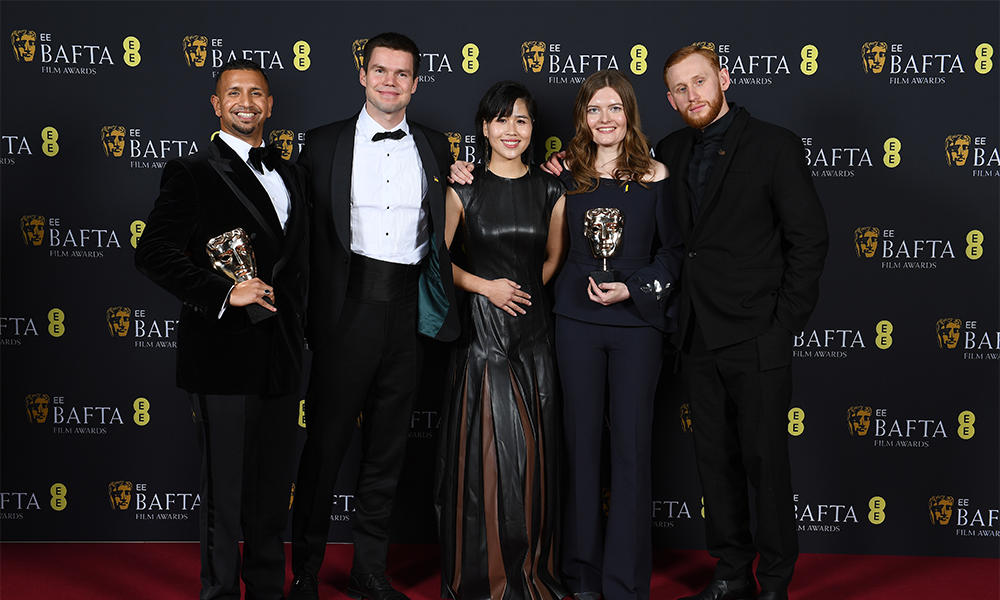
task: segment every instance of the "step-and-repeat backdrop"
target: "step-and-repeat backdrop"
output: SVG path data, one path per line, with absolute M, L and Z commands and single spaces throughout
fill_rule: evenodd
M 799 134 L 828 217 L 832 242 L 817 310 L 795 342 L 795 399 L 788 420 L 802 551 L 997 557 L 1000 538 L 1000 260 L 1000 2 L 32 2 L 3 1 L 0 18 L 11 45 L 2 54 L 0 169 L 2 173 L 0 352 L 2 357 L 0 539 L 15 540 L 197 540 L 198 449 L 185 394 L 173 386 L 178 303 L 133 268 L 133 251 L 157 192 L 163 164 L 203 149 L 219 124 L 209 103 L 215 71 L 229 58 L 250 58 L 267 70 L 275 102 L 265 133 L 297 159 L 306 129 L 354 114 L 364 102 L 357 72 L 359 43 L 383 30 L 401 31 L 419 43 L 424 62 L 407 116 L 449 134 L 457 159 L 476 160 L 474 112 L 480 96 L 498 79 L 516 79 L 526 84 L 540 102 L 536 140 L 546 153 L 564 148 L 572 134 L 571 104 L 581 80 L 603 67 L 626 71 L 637 90 L 645 132 L 652 142 L 684 125 L 666 101 L 661 67 L 672 50 L 693 42 L 713 43 L 733 78 L 728 97 L 760 117 Z M 687 413 L 673 374 L 665 371 L 655 419 L 654 496 L 650 514 L 658 547 L 703 548 L 703 511 Z M 395 542 L 434 543 L 431 483 L 447 347 L 430 351 L 421 395 L 412 417 L 406 472 L 400 487 L 393 524 Z M 357 451 L 341 471 L 329 540 L 349 541 Z

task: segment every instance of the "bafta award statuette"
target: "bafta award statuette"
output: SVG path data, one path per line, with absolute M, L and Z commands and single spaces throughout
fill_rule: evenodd
M 593 256 L 602 259 L 602 269 L 593 271 L 589 274 L 597 284 L 619 281 L 619 272 L 608 267 L 608 260 L 616 254 L 623 234 L 625 219 L 624 215 L 618 208 L 592 208 L 585 213 L 584 224 L 584 235 L 590 243 Z
M 209 240 L 206 245 L 206 251 L 211 259 L 213 268 L 237 283 L 247 281 L 256 277 L 256 266 L 254 254 L 247 234 L 241 227 L 217 236 Z M 250 304 L 245 307 L 251 320 L 255 324 L 267 318 L 272 317 L 275 313 L 258 304 Z M 265 301 L 270 302 L 266 297 Z

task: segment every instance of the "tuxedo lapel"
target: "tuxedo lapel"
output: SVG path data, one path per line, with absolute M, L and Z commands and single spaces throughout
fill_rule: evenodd
M 354 143 L 358 114 L 343 126 L 335 143 L 330 185 L 331 195 L 331 217 L 338 236 L 346 251 L 351 252 L 351 242 L 350 219 L 352 174 L 353 166 Z
M 283 236 L 275 210 L 266 191 L 248 167 L 225 142 L 217 139 L 209 146 L 212 156 L 208 162 L 219 175 L 276 246 L 280 247 Z
M 428 201 L 430 217 L 430 231 L 433 237 L 435 230 L 435 226 L 442 227 L 444 223 L 444 215 L 442 214 L 443 202 L 435 201 L 434 195 L 440 196 L 440 186 L 438 180 L 441 169 L 438 164 L 425 133 L 419 126 L 411 122 L 410 131 L 418 151 L 428 192 Z
M 277 274 L 286 263 L 292 258 L 296 251 L 297 241 L 303 239 L 306 234 L 305 229 L 307 222 L 304 195 L 301 189 L 300 181 L 290 164 L 283 160 L 276 165 L 276 170 L 282 178 L 289 195 L 289 213 L 285 229 L 285 239 L 289 242 L 282 245 L 282 253 L 274 268 L 274 273 Z

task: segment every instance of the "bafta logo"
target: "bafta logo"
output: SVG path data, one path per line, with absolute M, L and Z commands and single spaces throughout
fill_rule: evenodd
M 50 397 L 45 394 L 35 393 L 37 394 L 28 394 L 25 399 L 25 404 L 27 412 L 27 416 L 30 423 L 42 424 L 46 422 L 48 414 L 50 401 Z
M 295 485 L 294 481 L 291 485 L 290 497 L 288 509 L 292 510 L 294 502 L 295 494 Z
M 114 481 L 108 484 L 108 490 L 111 506 L 114 511 L 123 511 L 129 508 L 131 500 L 133 487 L 133 483 L 129 481 Z
M 459 160 L 460 149 L 460 145 L 462 137 L 460 133 L 452 132 L 446 132 L 446 136 L 448 140 L 451 153 L 455 161 Z
M 689 404 L 685 403 L 680 406 L 680 417 L 682 432 L 687 433 L 693 431 L 690 408 Z
M 283 160 L 291 160 L 293 149 L 294 131 L 287 129 L 273 130 L 269 135 L 269 144 L 276 146 L 280 152 Z
M 942 349 L 953 349 L 957 347 L 960 338 L 961 320 L 956 318 L 943 318 L 936 321 L 936 333 L 938 346 Z
M 863 43 L 862 48 L 863 67 L 865 73 L 881 73 L 884 67 L 886 54 L 888 46 L 886 42 L 876 41 L 872 41 Z
M 24 242 L 26 246 L 39 246 L 43 243 L 45 235 L 45 230 L 44 225 L 45 221 L 43 216 L 39 215 L 25 215 L 21 217 L 20 226 Z
M 854 241 L 857 257 L 872 258 L 875 256 L 877 250 L 880 231 L 878 227 L 867 226 L 856 228 L 854 232 Z
M 866 436 L 870 427 L 872 411 L 870 406 L 851 406 L 847 412 L 847 419 L 849 428 L 849 432 L 852 437 L 862 437 Z
M 544 64 L 546 43 L 542 41 L 524 41 L 521 46 L 521 54 L 523 66 L 525 73 L 541 73 Z
M 948 525 L 952 516 L 955 500 L 954 496 L 946 495 L 935 495 L 930 497 L 928 502 L 929 516 L 932 524 L 937 525 Z
M 187 67 L 203 67 L 206 61 L 208 40 L 207 36 L 201 35 L 188 35 L 183 38 L 183 49 Z
M 109 125 L 101 127 L 101 137 L 105 154 L 107 157 L 122 157 L 124 150 L 125 127 L 118 125 Z
M 696 42 L 692 44 L 693 46 L 710 50 L 714 52 L 716 51 L 716 46 L 714 42 L 701 41 L 703 42 Z
M 117 307 L 111 307 L 107 309 L 106 317 L 111 337 L 126 337 L 130 328 L 131 314 L 131 309 L 128 307 L 121 306 Z
M 368 39 L 364 39 L 355 40 L 352 44 L 352 50 L 355 66 L 358 71 L 364 68 L 364 49 Z
M 32 62 L 35 56 L 37 35 L 35 31 L 29 30 L 22 29 L 11 32 L 11 41 L 15 56 L 18 62 Z
M 946 136 L 946 142 L 945 146 L 946 152 L 946 159 L 948 166 L 964 166 L 968 158 L 969 154 L 971 140 L 971 136 L 963 134 L 955 134 Z

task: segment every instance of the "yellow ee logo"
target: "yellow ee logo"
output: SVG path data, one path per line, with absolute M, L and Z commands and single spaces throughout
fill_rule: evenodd
M 311 60 L 309 56 L 311 49 L 310 45 L 306 42 L 300 40 L 293 45 L 293 65 L 298 71 L 307 71 L 311 65 Z
M 993 64 L 991 58 L 994 52 L 993 47 L 987 43 L 982 43 L 976 49 L 975 54 L 976 58 L 975 63 L 975 70 L 981 74 L 987 74 L 992 70 Z
M 67 502 L 66 498 L 67 494 L 67 488 L 64 484 L 56 483 L 50 487 L 50 496 L 51 494 L 50 504 L 51 508 L 56 511 L 63 511 L 67 506 Z
M 133 36 L 128 36 L 123 41 L 123 47 L 125 51 L 123 58 L 124 62 L 131 67 L 137 67 L 141 61 L 141 56 L 138 51 L 141 45 L 139 39 Z
M 964 411 L 958 415 L 959 426 L 958 431 L 958 436 L 964 440 L 970 440 L 975 434 L 975 429 L 974 425 L 976 418 L 974 413 L 970 411 Z
M 982 247 L 983 235 L 980 230 L 971 230 L 967 235 L 966 240 L 968 244 L 966 248 L 966 254 L 969 259 L 974 260 L 978 260 L 982 255 Z
M 648 52 L 646 47 L 640 44 L 636 44 L 630 51 L 630 56 L 633 59 L 630 64 L 630 68 L 633 74 L 637 75 L 641 75 L 647 71 L 647 60 Z
M 546 153 L 545 154 L 545 159 L 546 161 L 550 158 L 552 154 L 557 153 L 562 150 L 562 145 L 561 140 L 557 137 L 553 136 L 546 139 L 544 145 Z
M 795 407 L 788 411 L 789 424 L 788 425 L 788 433 L 793 436 L 798 436 L 803 433 L 805 428 L 804 423 L 805 413 L 801 408 Z
M 815 74 L 818 69 L 818 63 L 816 59 L 819 53 L 816 46 L 810 44 L 802 47 L 800 54 L 802 61 L 800 64 L 800 69 L 802 73 L 808 76 Z
M 478 58 L 480 51 L 477 45 L 473 43 L 468 43 L 462 49 L 462 67 L 465 72 L 471 74 L 478 71 L 480 65 Z
M 134 220 L 130 225 L 129 229 L 132 234 L 130 241 L 133 248 L 136 248 L 139 240 L 144 230 L 145 224 L 142 220 Z
M 136 424 L 140 426 L 144 426 L 148 424 L 150 419 L 149 414 L 150 403 L 147 399 L 140 397 L 135 400 L 133 404 L 134 411 L 133 419 Z
M 298 425 L 302 428 L 306 428 L 305 405 L 305 399 L 300 400 L 299 408 Z
M 886 505 L 884 498 L 878 496 L 870 498 L 869 505 L 870 511 L 868 514 L 868 518 L 871 523 L 875 525 L 879 525 L 883 523 L 885 519 L 885 514 L 884 509 Z
M 53 337 L 61 337 L 65 332 L 65 327 L 64 323 L 65 317 L 64 313 L 61 309 L 53 308 L 48 312 L 48 332 Z
M 54 157 L 59 151 L 59 146 L 57 142 L 59 135 L 58 131 L 54 127 L 48 126 L 41 131 L 42 145 L 42 150 L 45 155 L 49 157 Z
M 901 143 L 897 138 L 891 137 L 886 140 L 883 147 L 884 147 L 885 153 L 883 159 L 884 164 L 889 168 L 896 168 L 900 163 L 900 155 Z
M 875 339 L 875 343 L 877 347 L 883 350 L 888 349 L 892 344 L 892 339 L 891 334 L 893 330 L 893 326 L 891 322 L 887 320 L 882 320 L 876 324 L 876 331 L 877 335 Z
M 704 497 L 701 497 L 701 508 L 700 513 L 702 518 L 705 518 L 705 514 Z

